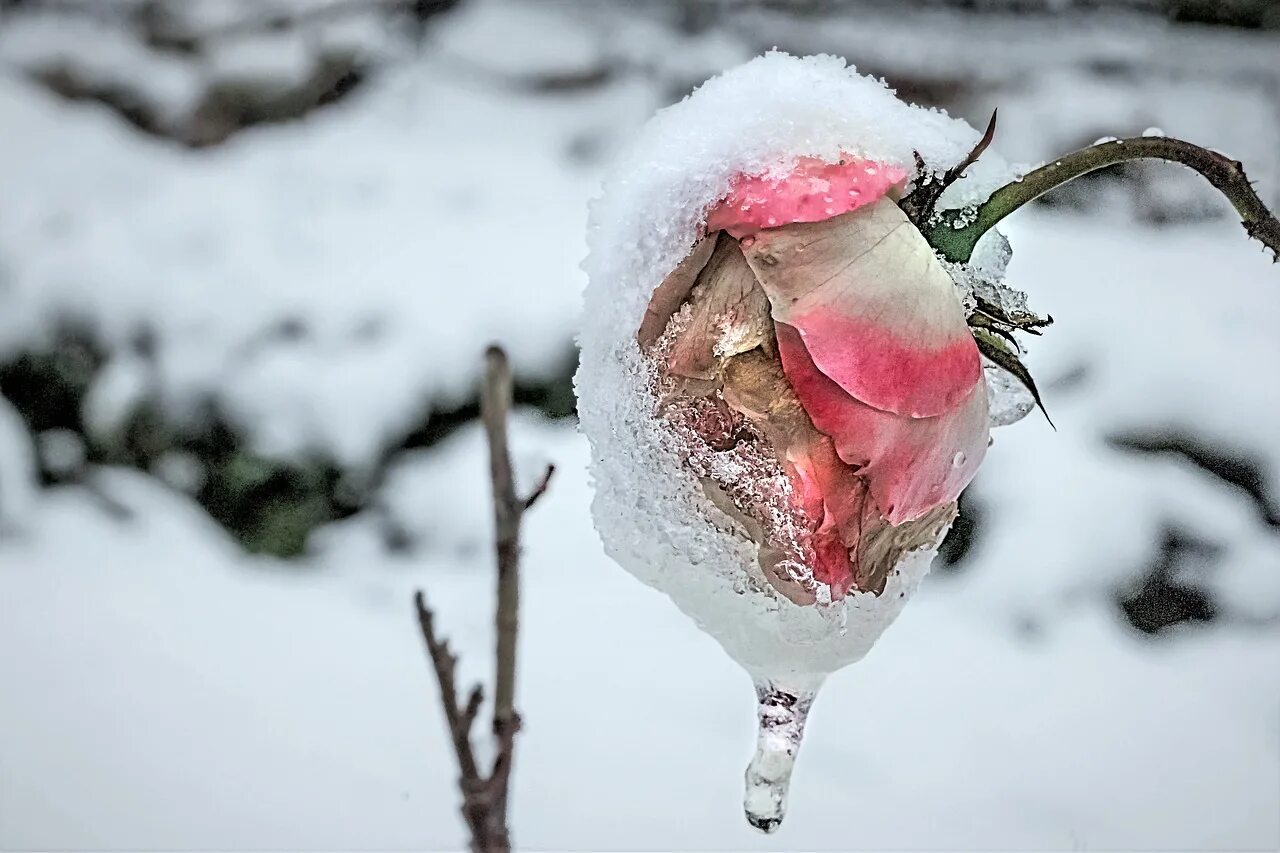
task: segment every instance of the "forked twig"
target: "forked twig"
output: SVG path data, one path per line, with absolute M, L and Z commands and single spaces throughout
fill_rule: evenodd
M 420 629 L 439 685 L 440 695 L 459 770 L 459 786 L 462 796 L 462 814 L 471 836 L 471 849 L 477 853 L 504 853 L 512 848 L 507 816 L 515 736 L 521 725 L 515 706 L 519 593 L 519 535 L 522 516 L 546 491 L 555 468 L 550 465 L 533 490 L 523 498 L 516 493 L 508 441 L 507 422 L 512 399 L 512 377 L 506 354 L 495 345 L 486 351 L 486 371 L 481 397 L 481 413 L 488 444 L 495 524 L 495 545 L 498 579 L 496 615 L 496 661 L 492 727 L 496 756 L 487 774 L 479 768 L 472 745 L 471 730 L 481 708 L 483 692 L 479 684 L 472 688 L 465 706 L 459 706 L 455 670 L 457 659 L 445 641 L 438 638 L 434 629 L 434 615 L 420 590 L 414 595 Z

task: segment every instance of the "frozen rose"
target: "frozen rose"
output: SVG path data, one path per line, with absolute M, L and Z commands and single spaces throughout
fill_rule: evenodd
M 976 472 L 988 444 L 987 399 L 980 358 L 952 280 L 927 242 L 895 202 L 906 174 L 901 168 L 847 157 L 834 164 L 804 158 L 783 176 L 740 176 L 729 195 L 707 213 L 707 234 L 654 292 L 637 336 L 642 347 L 660 362 L 660 413 L 687 444 L 686 464 L 696 471 L 708 495 L 760 545 L 759 568 L 773 586 L 797 604 L 842 597 L 851 589 L 878 593 L 905 552 L 933 546 L 955 514 L 955 500 Z

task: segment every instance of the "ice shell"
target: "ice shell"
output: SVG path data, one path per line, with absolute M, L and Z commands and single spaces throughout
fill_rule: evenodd
M 636 344 L 636 332 L 653 290 L 689 251 L 705 226 L 705 212 L 730 193 L 735 175 L 785 173 L 802 157 L 837 162 L 843 152 L 913 171 L 916 151 L 933 171 L 944 170 L 963 158 L 980 136 L 973 128 L 940 112 L 913 107 L 897 99 L 880 81 L 861 76 L 836 57 L 794 58 L 775 51 L 711 80 L 682 102 L 659 113 L 639 135 L 605 184 L 605 194 L 592 205 L 579 371 L 576 378 L 581 426 L 592 446 L 593 514 L 607 552 L 641 581 L 663 591 L 756 678 L 815 679 L 862 658 L 896 616 L 930 566 L 932 549 L 914 552 L 898 566 L 881 595 L 855 594 L 831 605 L 837 617 L 783 599 L 755 574 L 757 549 L 709 499 L 654 416 L 653 371 Z M 989 151 L 964 183 L 991 188 L 1007 181 L 1010 171 Z M 701 556 L 696 571 L 689 565 L 693 554 Z M 818 198 L 837 195 L 820 188 Z

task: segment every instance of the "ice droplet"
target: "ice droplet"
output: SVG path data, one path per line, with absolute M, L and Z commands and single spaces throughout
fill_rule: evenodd
M 966 456 L 964 452 L 956 452 L 952 461 L 953 467 L 959 468 L 965 464 L 966 460 Z
M 984 360 L 984 371 L 989 403 L 989 425 L 994 428 L 1010 425 L 1024 418 L 1035 406 L 1034 398 L 1029 391 L 1011 374 L 994 364 Z
M 745 777 L 744 811 L 748 822 L 766 834 L 775 831 L 785 817 L 790 778 L 802 739 L 808 714 L 815 696 L 815 691 L 785 689 L 772 682 L 764 681 L 756 684 L 758 700 L 758 729 L 756 750 L 746 770 Z

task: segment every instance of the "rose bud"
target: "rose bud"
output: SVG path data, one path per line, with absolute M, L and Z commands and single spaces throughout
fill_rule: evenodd
M 843 598 L 850 590 L 879 594 L 904 553 L 934 546 L 955 515 L 955 500 L 974 475 L 988 445 L 987 400 L 980 357 L 955 285 L 924 238 L 893 199 L 906 174 L 898 167 L 847 157 L 834 165 L 805 159 L 782 179 L 739 178 L 729 196 L 708 213 L 708 234 L 691 254 L 655 291 L 638 333 L 638 344 L 658 362 L 659 414 L 687 445 L 687 459 L 711 501 L 736 520 L 759 547 L 760 577 L 797 605 Z M 754 466 L 751 482 L 717 464 L 726 455 Z
M 958 282 L 898 202 L 926 173 L 913 160 L 952 168 L 974 147 L 976 135 L 966 124 L 901 103 L 888 90 L 830 58 L 798 60 L 775 53 L 728 73 L 656 118 L 595 207 L 578 387 L 583 430 L 592 443 L 596 522 L 609 554 L 643 581 L 666 592 L 747 669 L 758 687 L 760 731 L 756 754 L 747 771 L 746 812 L 753 825 L 771 831 L 784 815 L 786 788 L 809 706 L 825 675 L 864 656 L 920 581 L 957 511 L 955 501 L 976 472 L 988 447 L 988 385 L 963 298 L 973 287 Z

